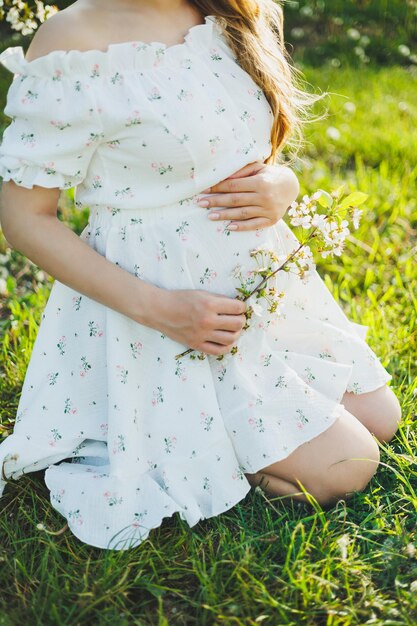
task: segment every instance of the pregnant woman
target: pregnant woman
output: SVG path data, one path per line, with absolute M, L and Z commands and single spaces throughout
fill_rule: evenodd
M 392 378 L 365 341 L 367 327 L 349 321 L 315 270 L 308 281 L 282 271 L 276 285 L 286 293 L 281 315 L 262 314 L 245 329 L 247 304 L 237 299 L 237 267 L 247 277 L 255 265 L 249 252 L 260 245 L 286 256 L 298 245 L 296 237 L 282 219 L 272 219 L 263 205 L 277 186 L 272 173 L 280 171 L 273 159 L 296 132 L 302 104 L 282 47 L 282 14 L 273 0 L 218 1 L 152 0 L 79 0 L 41 25 L 24 58 L 21 46 L 7 48 L 0 56 L 0 62 L 14 74 L 4 111 L 13 120 L 5 130 L 0 153 L 0 173 L 3 179 L 1 221 L 6 240 L 55 278 L 42 318 L 22 389 L 13 433 L 0 445 L 1 487 L 29 472 L 44 469 L 52 506 L 65 517 L 71 530 L 84 543 L 120 551 L 138 546 L 161 521 L 177 512 L 190 526 L 234 507 L 260 480 L 270 494 L 329 505 L 366 486 L 379 464 L 379 441 L 392 439 L 400 419 L 399 401 L 386 383 Z M 90 209 L 89 221 L 79 237 L 56 218 L 59 192 L 76 186 L 75 206 Z M 296 195 L 289 175 L 281 182 L 283 213 Z M 255 174 L 268 164 L 269 181 Z

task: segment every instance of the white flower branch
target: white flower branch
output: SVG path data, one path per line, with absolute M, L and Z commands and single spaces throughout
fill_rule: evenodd
M 267 311 L 272 314 L 280 312 L 279 306 L 286 293 L 282 291 L 278 292 L 274 286 L 268 286 L 269 281 L 281 271 L 291 272 L 293 270 L 302 281 L 308 280 L 315 266 L 312 252 L 308 244 L 314 240 L 318 251 L 324 258 L 330 255 L 341 256 L 345 240 L 350 233 L 348 217 L 352 220 L 353 227 L 357 230 L 362 212 L 358 206 L 367 200 L 367 195 L 356 191 L 344 197 L 344 184 L 331 194 L 320 189 L 310 197 L 305 195 L 300 203 L 293 201 L 288 211 L 291 225 L 311 231 L 285 259 L 278 257 L 275 251 L 262 245 L 248 253 L 257 261 L 258 267 L 246 273 L 246 280 L 243 276 L 241 266 L 236 266 L 232 273 L 232 277 L 240 280 L 240 287 L 236 288 L 239 294 L 236 298 L 245 301 L 252 300 L 245 313 L 246 319 L 245 330 L 250 326 L 249 322 L 253 314 L 260 316 L 265 312 L 258 301 L 263 298 L 268 304 Z M 191 353 L 191 358 L 206 359 L 205 353 L 194 354 L 195 350 L 191 348 L 174 357 L 178 359 Z M 262 280 L 252 289 L 256 275 Z M 235 345 L 231 350 L 231 354 L 235 354 L 239 351 Z M 221 355 L 215 358 L 220 361 L 226 355 Z

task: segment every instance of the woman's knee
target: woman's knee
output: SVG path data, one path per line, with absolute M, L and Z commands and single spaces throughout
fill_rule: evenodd
M 391 388 L 386 385 L 384 385 L 373 391 L 360 394 L 346 392 L 341 401 L 349 412 L 353 414 L 380 442 L 389 442 L 395 435 L 401 422 L 402 416 L 401 406 L 397 397 Z
M 402 418 L 402 411 L 400 403 L 397 397 L 391 388 L 385 385 L 384 390 L 384 397 L 380 404 L 380 410 L 376 409 L 376 414 L 374 423 L 375 425 L 374 433 L 378 440 L 382 442 L 388 442 L 392 440 L 399 428 Z
M 340 499 L 348 499 L 358 492 L 364 491 L 375 474 L 378 468 L 380 460 L 380 451 L 377 443 L 368 430 L 357 443 L 357 444 L 346 457 L 330 464 L 327 470 L 322 477 L 322 481 L 317 486 L 317 494 L 316 499 L 320 504 L 329 505 L 333 504 Z
M 263 471 L 267 474 L 283 479 L 294 486 L 293 493 L 301 493 L 300 485 L 321 504 L 330 504 L 340 499 L 348 498 L 356 492 L 364 490 L 377 470 L 380 459 L 379 447 L 372 435 L 358 419 L 344 408 L 337 420 L 327 429 L 319 435 L 301 445 L 286 458 L 264 468 L 257 473 L 260 477 Z M 308 500 L 304 496 L 296 499 Z

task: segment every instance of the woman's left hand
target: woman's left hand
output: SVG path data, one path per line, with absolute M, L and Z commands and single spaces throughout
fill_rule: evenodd
M 232 175 L 209 188 L 204 190 L 199 196 L 200 200 L 197 204 L 207 209 L 216 208 L 208 213 L 208 217 L 213 220 L 231 220 L 228 229 L 242 231 L 255 230 L 273 225 L 281 219 L 290 205 L 298 196 L 300 189 L 298 179 L 292 170 L 286 166 L 275 164 L 266 164 L 261 161 L 256 161 L 246 165 Z M 211 196 L 203 197 L 203 193 L 211 193 Z M 202 200 L 206 201 L 207 205 L 201 204 Z

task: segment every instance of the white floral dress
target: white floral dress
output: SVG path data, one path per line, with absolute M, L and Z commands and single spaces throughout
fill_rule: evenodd
M 119 551 L 139 545 L 156 526 L 176 512 L 190 525 L 230 509 L 246 496 L 251 487 L 245 475 L 283 458 L 331 426 L 344 406 L 339 403 L 346 390 L 357 393 L 372 391 L 392 378 L 365 341 L 367 327 L 349 321 L 315 270 L 309 281 L 281 272 L 276 285 L 286 293 L 281 314 L 256 316 L 238 341 L 238 353 L 219 360 L 210 355 L 204 359 L 174 358 L 187 348 L 156 330 L 144 326 L 55 280 L 43 315 L 24 382 L 13 433 L 0 446 L 0 462 L 6 479 L 16 479 L 26 472 L 44 469 L 52 506 L 66 518 L 72 532 L 85 544 Z M 246 232 L 226 231 L 227 222 L 213 223 L 195 201 L 197 194 L 254 160 L 265 160 L 270 153 L 271 110 L 263 93 L 233 57 L 217 18 L 210 15 L 189 30 L 183 43 L 168 47 L 163 43 L 123 42 L 110 45 L 106 51 L 53 51 L 28 63 L 20 46 L 10 47 L 0 55 L 0 62 L 14 74 L 4 112 L 13 119 L 4 133 L 0 151 L 0 176 L 24 187 L 76 188 L 76 207 L 90 207 L 89 222 L 80 237 L 95 250 L 139 278 L 168 289 L 203 289 L 232 297 L 237 295 L 236 265 L 250 273 L 254 261 L 248 252 L 260 244 L 284 254 L 293 250 L 298 240 L 282 219 L 273 227 Z

